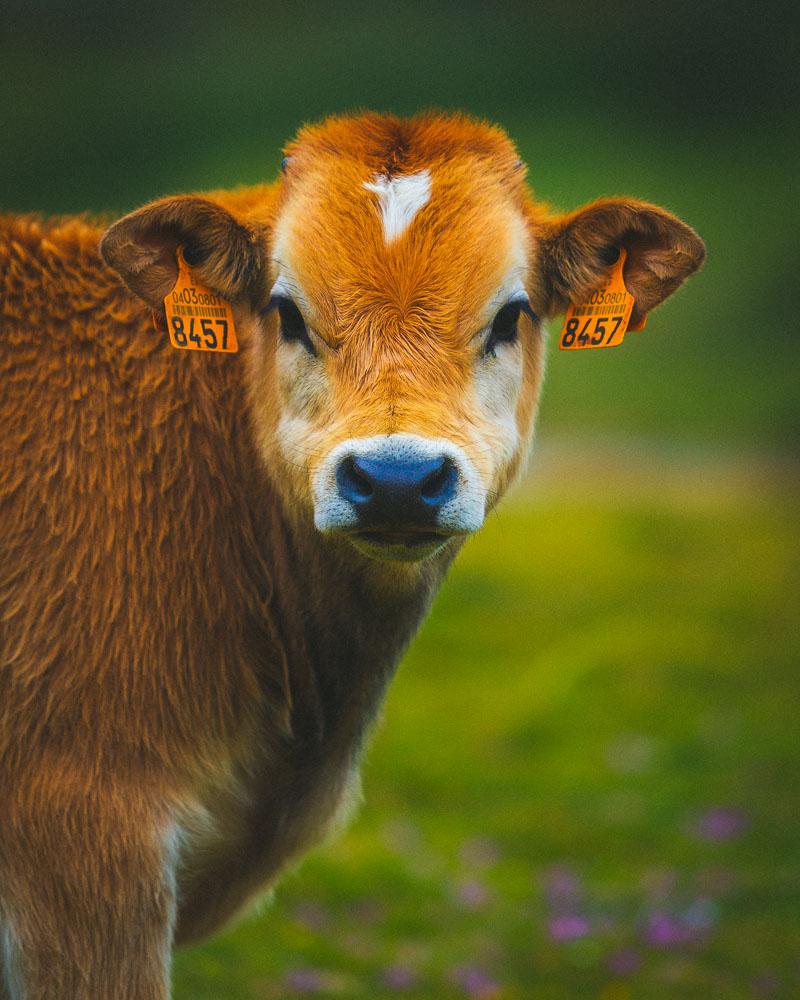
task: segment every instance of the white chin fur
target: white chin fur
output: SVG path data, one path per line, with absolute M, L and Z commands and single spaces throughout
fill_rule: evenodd
M 425 437 L 408 433 L 347 439 L 336 446 L 321 463 L 314 475 L 312 484 L 315 513 L 315 526 L 322 532 L 345 531 L 356 526 L 358 521 L 357 514 L 351 503 L 340 495 L 336 480 L 336 470 L 341 460 L 349 456 L 355 457 L 406 460 L 422 460 L 445 456 L 453 462 L 458 472 L 458 479 L 453 497 L 444 504 L 438 512 L 434 529 L 449 534 L 469 534 L 481 527 L 485 515 L 486 491 L 473 464 L 463 449 L 446 439 Z

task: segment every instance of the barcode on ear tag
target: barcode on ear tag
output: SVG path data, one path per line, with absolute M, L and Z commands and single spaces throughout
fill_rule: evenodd
M 619 258 L 613 266 L 605 284 L 593 292 L 586 302 L 570 305 L 566 313 L 559 340 L 559 348 L 563 350 L 576 350 L 618 346 L 622 342 L 628 327 L 635 300 L 624 285 L 623 268 L 627 251 L 620 249 Z
M 182 248 L 177 248 L 178 278 L 173 288 L 164 299 L 165 314 L 171 345 L 178 349 L 230 353 L 239 351 L 232 308 L 229 302 L 195 279 L 183 256 Z

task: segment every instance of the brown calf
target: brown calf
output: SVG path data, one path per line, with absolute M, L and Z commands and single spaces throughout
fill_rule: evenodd
M 161 1000 L 168 996 L 171 945 L 210 934 L 274 881 L 281 869 L 333 827 L 357 796 L 359 755 L 389 679 L 464 537 L 477 528 L 520 469 L 530 441 L 542 372 L 542 317 L 554 314 L 601 283 L 619 247 L 628 250 L 624 275 L 640 320 L 702 263 L 704 246 L 693 231 L 662 209 L 632 200 L 600 201 L 568 217 L 549 216 L 529 195 L 515 149 L 500 130 L 456 116 L 400 120 L 368 114 L 301 131 L 277 183 L 244 191 L 162 199 L 103 230 L 85 220 L 0 219 L 0 913 L 5 981 L 13 1000 Z M 179 247 L 197 279 L 232 303 L 240 346 L 238 355 L 174 350 L 150 321 L 175 283 Z

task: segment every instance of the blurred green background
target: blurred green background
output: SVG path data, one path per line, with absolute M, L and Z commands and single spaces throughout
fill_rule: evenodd
M 286 996 L 660 999 L 800 996 L 800 775 L 795 442 L 800 425 L 798 346 L 791 295 L 797 284 L 797 13 L 790 3 L 611 3 L 318 5 L 43 2 L 5 4 L 0 42 L 0 208 L 21 211 L 120 213 L 162 193 L 247 183 L 275 176 L 284 143 L 302 122 L 358 107 L 409 113 L 431 106 L 462 109 L 502 123 L 517 142 L 538 197 L 564 210 L 603 194 L 631 194 L 666 206 L 691 223 L 709 243 L 707 267 L 617 350 L 551 354 L 530 476 L 465 551 L 398 676 L 365 770 L 365 805 L 347 832 L 280 884 L 272 905 L 207 945 L 177 955 L 174 987 L 179 1000 L 255 1000 Z

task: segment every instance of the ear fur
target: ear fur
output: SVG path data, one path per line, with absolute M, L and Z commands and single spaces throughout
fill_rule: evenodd
M 554 315 L 564 311 L 570 303 L 582 301 L 603 283 L 622 246 L 627 252 L 624 274 L 625 285 L 636 300 L 631 320 L 632 328 L 642 322 L 646 314 L 676 290 L 682 282 L 701 266 L 705 258 L 705 245 L 696 232 L 672 214 L 652 204 L 629 199 L 600 199 L 570 214 L 546 220 L 541 240 L 542 265 L 548 297 L 547 315 Z
M 255 303 L 264 293 L 267 256 L 264 234 L 241 221 L 215 202 L 197 196 L 178 196 L 158 200 L 137 210 L 114 223 L 101 238 L 100 249 L 104 261 L 117 271 L 131 290 L 153 307 L 160 307 L 164 297 L 174 285 L 177 275 L 177 248 L 182 245 L 185 259 L 202 282 L 231 301 L 249 299 Z

